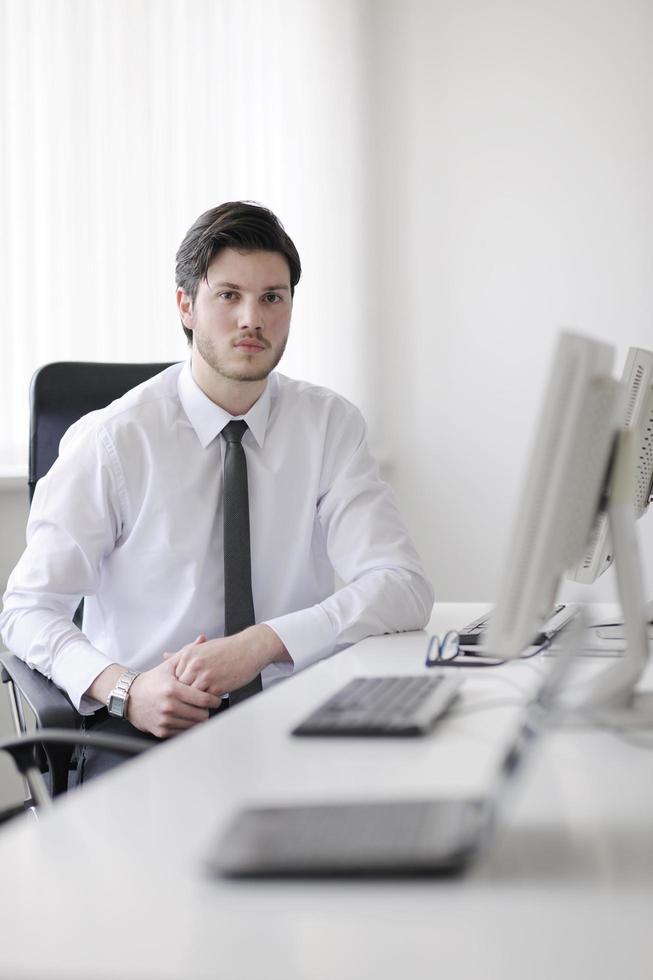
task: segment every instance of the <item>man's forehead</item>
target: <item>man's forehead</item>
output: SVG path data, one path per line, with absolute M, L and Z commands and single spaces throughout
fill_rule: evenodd
M 287 259 L 280 252 L 265 250 L 242 250 L 226 247 L 216 254 L 209 265 L 206 278 L 210 285 L 222 282 L 234 285 L 245 285 L 244 280 L 258 282 L 263 279 L 269 280 L 268 286 L 287 287 L 290 283 L 290 271 Z

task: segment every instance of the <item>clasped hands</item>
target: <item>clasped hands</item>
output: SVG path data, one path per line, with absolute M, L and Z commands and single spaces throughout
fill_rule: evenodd
M 232 636 L 209 640 L 201 633 L 194 642 L 186 645 L 174 653 L 164 653 L 164 659 L 171 666 L 178 681 L 219 697 L 241 687 L 253 679 L 270 662 L 268 637 L 260 635 L 263 630 L 277 637 L 267 626 L 254 626 Z
M 209 710 L 219 707 L 222 695 L 238 689 L 253 679 L 267 665 L 276 661 L 291 661 L 283 644 L 275 632 L 265 624 L 258 624 L 232 636 L 208 640 L 202 633 L 193 642 L 172 653 L 165 652 L 163 664 L 139 675 L 131 686 L 128 708 L 128 719 L 135 727 L 165 739 L 209 718 Z

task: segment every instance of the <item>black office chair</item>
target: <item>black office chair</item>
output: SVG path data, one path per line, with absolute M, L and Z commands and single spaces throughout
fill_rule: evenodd
M 39 763 L 39 755 L 44 748 L 68 750 L 69 754 L 75 746 L 84 745 L 102 748 L 129 756 L 140 753 L 150 748 L 152 744 L 149 740 L 131 737 L 73 730 L 47 729 L 39 728 L 36 732 L 0 739 L 0 751 L 5 751 L 11 755 L 18 770 L 25 782 L 28 792 L 27 797 L 22 804 L 8 808 L 0 812 L 0 825 L 18 815 L 36 807 L 44 808 L 52 804 L 52 798 L 42 775 L 42 769 Z
M 41 803 L 46 783 L 35 778 L 38 773 L 50 772 L 50 795 L 56 796 L 66 791 L 74 745 L 83 741 L 93 745 L 99 735 L 80 733 L 81 717 L 64 692 L 42 675 L 11 654 L 0 651 L 0 678 L 7 686 L 13 723 L 17 738 L 0 744 L 0 749 L 10 751 L 18 767 L 26 777 L 27 789 L 26 808 Z M 30 385 L 29 498 L 31 502 L 37 481 L 48 472 L 57 457 L 61 438 L 70 425 L 89 412 L 102 408 L 134 387 L 171 365 L 163 363 L 146 364 L 77 362 L 55 362 L 37 370 Z M 28 734 L 23 703 L 31 708 L 40 738 Z M 138 739 L 117 739 L 116 751 L 140 751 Z M 105 741 L 113 736 L 102 736 L 103 747 L 112 747 Z M 130 750 L 126 743 L 131 741 L 136 744 Z M 25 751 L 19 745 L 21 737 L 26 747 Z

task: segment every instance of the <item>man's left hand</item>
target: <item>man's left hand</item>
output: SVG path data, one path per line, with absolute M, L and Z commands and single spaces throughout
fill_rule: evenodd
M 235 691 L 249 682 L 272 662 L 292 662 L 285 647 L 275 632 L 265 624 L 259 624 L 229 637 L 207 640 L 202 634 L 194 643 L 188 644 L 175 653 L 165 653 L 163 657 L 173 663 L 176 677 L 181 682 L 218 696 Z

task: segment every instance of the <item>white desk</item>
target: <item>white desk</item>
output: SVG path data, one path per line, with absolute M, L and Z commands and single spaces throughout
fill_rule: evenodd
M 411 796 L 478 791 L 488 785 L 520 713 L 516 706 L 538 685 L 545 661 L 519 662 L 498 670 L 470 670 L 462 705 L 431 736 L 417 740 L 299 740 L 287 732 L 311 708 L 354 674 L 421 671 L 427 636 L 417 633 L 371 639 L 232 710 L 63 800 L 39 825 L 21 821 L 0 834 L 0 977 L 194 978 L 212 977 L 317 980 L 405 978 L 575 980 L 621 977 L 637 980 L 653 976 L 653 753 L 601 732 L 561 731 L 547 736 L 533 755 L 496 846 L 463 877 L 451 880 L 248 883 L 206 877 L 201 860 L 217 830 L 243 803 Z M 461 626 L 477 612 L 477 606 L 440 606 L 432 627 Z M 483 701 L 488 709 L 465 714 L 465 708 Z

